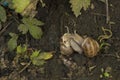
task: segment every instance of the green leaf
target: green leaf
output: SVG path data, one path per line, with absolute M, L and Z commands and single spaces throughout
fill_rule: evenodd
M 29 30 L 30 34 L 34 37 L 32 38 L 39 39 L 40 39 L 43 33 L 40 27 L 34 26 L 29 26 Z
M 90 4 L 90 0 L 70 0 L 71 7 L 73 12 L 74 12 L 74 13 L 77 18 L 80 14 L 81 16 L 81 12 L 80 12 L 82 8 L 85 10 L 87 9 Z
M 17 47 L 17 43 L 18 35 L 14 33 L 13 33 L 8 34 L 12 37 L 11 38 L 8 42 L 8 48 L 11 52 L 13 50 Z
M 38 20 L 35 18 L 29 18 L 31 24 L 33 25 L 40 26 L 44 25 L 44 23 L 43 22 Z
M 22 20 L 22 22 L 25 24 L 29 24 L 27 25 L 32 24 L 30 23 L 32 19 L 30 18 L 25 18 L 25 16 Z
M 0 21 L 5 22 L 7 18 L 6 16 L 6 12 L 4 8 L 1 6 L 0 7 Z
M 16 39 L 12 38 L 8 41 L 8 48 L 11 52 L 13 50 L 17 47 L 17 43 Z
M 29 31 L 33 38 L 38 39 L 40 39 L 43 33 L 40 27 L 37 26 L 45 25 L 44 24 L 44 23 L 34 18 L 23 18 L 22 21 L 24 24 L 20 24 L 19 28 L 18 26 L 19 31 L 22 31 L 23 34 L 25 34 Z
M 110 76 L 111 75 L 107 72 L 105 72 L 104 75 L 105 77 L 109 78 Z
M 33 52 L 31 56 L 30 55 L 31 60 L 34 58 L 38 57 L 38 56 L 40 52 L 41 51 L 37 51 L 37 50 Z
M 31 60 L 33 65 L 40 66 L 44 65 L 45 63 L 45 61 L 43 59 L 39 58 L 40 51 L 36 51 L 38 50 L 34 51 L 30 57 Z
M 29 4 L 31 0 L 12 0 L 13 4 L 13 8 L 14 7 L 16 12 L 21 13 L 24 11 L 24 10 Z
M 35 58 L 32 60 L 32 64 L 37 66 L 41 66 L 45 64 L 45 61 L 43 60 L 38 59 L 40 58 Z
M 82 5 L 84 10 L 86 11 L 87 9 L 90 5 L 90 0 L 83 0 L 83 1 Z
M 41 26 L 45 24 L 43 22 L 36 19 L 37 18 L 32 18 L 28 17 L 30 18 L 23 18 L 22 21 L 24 24 L 32 25 Z
M 53 57 L 53 53 L 52 55 L 53 52 L 41 52 L 40 54 L 40 51 L 36 51 L 38 50 L 34 51 L 30 57 L 31 60 L 34 65 L 41 66 L 45 64 L 45 60 L 51 59 Z
M 17 45 L 17 53 L 20 54 L 25 53 L 27 50 L 27 45 L 22 45 L 24 46 L 19 45 L 18 47 Z
M 51 52 L 42 52 L 41 54 L 40 52 L 39 58 L 45 60 L 51 59 L 53 57 L 53 53 Z
M 18 29 L 21 33 L 22 31 L 22 34 L 26 34 L 28 31 L 28 27 L 26 25 L 22 24 L 21 23 L 18 27 Z

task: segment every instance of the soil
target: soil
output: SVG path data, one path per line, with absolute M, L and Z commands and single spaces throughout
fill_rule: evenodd
M 37 7 L 38 13 L 36 16 L 36 18 L 44 22 L 45 24 L 46 25 L 42 26 L 43 33 L 44 31 L 42 38 L 39 40 L 35 40 L 30 35 L 28 39 L 29 41 L 30 47 L 44 51 L 55 51 L 54 56 L 52 59 L 48 60 L 44 67 L 44 71 L 45 72 L 41 73 L 41 68 L 31 65 L 18 75 L 17 70 L 11 63 L 15 56 L 15 52 L 1 52 L 3 51 L 1 50 L 6 48 L 6 44 L 10 37 L 9 37 L 8 33 L 11 32 L 16 32 L 16 28 L 15 27 L 17 26 L 16 22 L 13 22 L 0 37 L 0 60 L 5 62 L 5 64 L 0 67 L 0 80 L 10 80 L 7 78 L 13 76 L 11 75 L 15 75 L 13 79 L 12 77 L 11 80 L 63 80 L 120 80 L 120 32 L 119 34 L 120 28 L 120 1 L 118 0 L 109 0 L 109 7 L 110 21 L 116 23 L 114 24 L 107 24 L 106 21 L 106 6 L 104 3 L 97 0 L 91 0 L 94 5 L 94 9 L 90 9 L 90 8 L 86 11 L 82 10 L 82 14 L 76 18 L 71 10 L 68 0 L 44 0 L 44 1 L 46 5 L 43 9 L 39 3 Z M 59 42 L 62 35 L 67 32 L 65 26 L 68 26 L 71 33 L 73 33 L 75 29 L 79 35 L 83 36 L 87 36 L 91 37 L 96 40 L 100 43 L 98 39 L 99 36 L 104 34 L 102 30 L 102 27 L 106 28 L 112 31 L 112 37 L 103 41 L 110 44 L 110 46 L 105 46 L 99 51 L 98 55 L 92 58 L 89 58 L 82 54 L 81 55 L 75 52 L 74 54 L 69 57 L 70 58 L 80 67 L 75 70 L 71 70 L 69 67 L 65 66 L 59 57 L 61 55 L 59 47 L 60 46 Z M 22 35 L 18 42 L 24 43 L 24 38 Z M 107 77 L 104 75 L 105 71 L 108 71 L 109 76 Z M 99 77 L 102 76 L 101 78 Z

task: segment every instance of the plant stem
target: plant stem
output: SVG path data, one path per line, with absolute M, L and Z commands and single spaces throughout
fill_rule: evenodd
M 106 0 L 106 23 L 108 24 L 110 20 L 109 11 L 109 6 L 108 8 L 109 4 L 108 6 L 108 0 Z

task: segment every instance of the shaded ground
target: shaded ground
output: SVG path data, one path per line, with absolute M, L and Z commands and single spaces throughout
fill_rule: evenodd
M 120 6 L 120 2 L 119 0 L 113 1 L 115 0 L 110 0 L 110 4 L 113 6 L 109 6 L 110 12 L 110 17 L 111 21 L 115 22 L 115 24 L 110 26 L 106 24 L 106 18 L 101 14 L 105 14 L 105 4 L 96 0 L 92 2 L 95 6 L 94 11 L 90 9 L 86 11 L 82 11 L 82 15 L 77 18 L 74 16 L 71 10 L 67 0 L 61 1 L 63 0 L 45 0 L 46 6 L 45 8 L 39 8 L 42 6 L 38 5 L 38 13 L 36 17 L 44 22 L 45 22 L 45 24 L 42 28 L 44 32 L 43 36 L 41 40 L 35 40 L 30 37 L 29 42 L 30 46 L 39 49 L 46 51 L 56 51 L 55 55 L 54 53 L 54 58 L 48 61 L 45 66 L 45 72 L 42 74 L 39 69 L 34 66 L 30 66 L 24 71 L 20 74 L 16 74 L 18 73 L 14 71 L 14 69 L 11 65 L 11 61 L 13 60 L 14 54 L 15 53 L 7 53 L 3 55 L 1 51 L 1 58 L 4 57 L 4 59 L 9 62 L 7 62 L 7 67 L 3 69 L 1 67 L 0 74 L 0 80 L 5 80 L 5 76 L 10 76 L 13 72 L 18 76 L 22 78 L 21 80 L 71 80 L 120 80 L 120 32 L 119 34 L 120 28 L 120 9 L 119 11 Z M 97 37 L 103 34 L 101 27 L 104 26 L 104 27 L 109 29 L 112 31 L 113 35 L 110 39 L 104 41 L 106 42 L 110 44 L 111 44 L 111 46 L 107 46 L 102 49 L 97 56 L 89 60 L 86 56 L 77 54 L 78 53 L 73 54 L 71 57 L 80 67 L 77 71 L 73 71 L 73 73 L 71 77 L 67 75 L 70 71 L 62 62 L 59 57 L 60 53 L 59 48 L 59 44 L 60 38 L 66 31 L 66 30 L 65 26 L 69 26 L 70 32 L 72 32 L 77 29 L 77 33 L 83 36 L 86 35 L 98 40 Z M 9 38 L 8 35 L 9 32 L 14 31 L 12 27 L 17 26 L 13 23 L 0 38 L 0 47 L 1 49 L 6 46 L 6 43 Z M 104 79 L 100 79 L 100 75 L 104 73 L 101 72 L 101 68 L 105 68 L 104 69 L 108 68 L 109 67 L 111 68 L 110 75 L 113 77 Z M 91 71 L 90 68 L 96 66 Z M 25 40 L 22 37 L 21 40 Z

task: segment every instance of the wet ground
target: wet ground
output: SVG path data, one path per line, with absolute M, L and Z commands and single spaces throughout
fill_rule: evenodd
M 46 23 L 45 24 L 42 28 L 44 33 L 41 39 L 39 40 L 35 40 L 30 37 L 29 38 L 28 37 L 30 46 L 34 48 L 43 50 L 44 51 L 55 51 L 54 57 L 46 63 L 44 69 L 44 73 L 41 73 L 38 67 L 37 68 L 34 66 L 30 66 L 24 71 L 20 74 L 14 71 L 14 69 L 11 64 L 11 62 L 15 56 L 14 52 L 12 53 L 7 52 L 6 54 L 0 54 L 2 60 L 6 61 L 7 67 L 3 68 L 1 66 L 0 75 L 0 80 L 7 80 L 6 76 L 11 76 L 12 74 L 16 74 L 17 79 L 13 78 L 16 80 L 21 77 L 21 79 L 20 80 L 67 80 L 120 80 L 120 32 L 119 34 L 120 28 L 120 9 L 119 11 L 120 5 L 119 6 L 120 2 L 119 0 L 110 0 L 109 4 L 112 6 L 109 6 L 110 21 L 116 23 L 110 25 L 106 24 L 106 19 L 105 14 L 106 16 L 106 9 L 105 11 L 106 6 L 105 4 L 97 0 L 93 0 L 92 3 L 93 3 L 95 8 L 93 10 L 89 8 L 86 12 L 82 10 L 82 14 L 77 18 L 74 16 L 70 8 L 70 4 L 68 4 L 68 0 L 45 0 L 46 6 L 45 8 L 41 8 L 40 4 L 38 4 L 38 13 L 36 16 L 36 18 L 41 20 Z M 60 38 L 63 34 L 67 32 L 65 26 L 68 26 L 71 33 L 75 30 L 76 30 L 78 34 L 82 36 L 86 36 L 86 35 L 93 38 L 99 42 L 100 43 L 98 39 L 99 36 L 104 34 L 102 30 L 102 27 L 106 28 L 112 31 L 112 35 L 113 36 L 108 39 L 104 40 L 106 42 L 110 44 L 110 46 L 105 46 L 101 49 L 96 57 L 90 58 L 87 57 L 83 54 L 79 54 L 75 53 L 69 57 L 79 66 L 76 70 L 72 70 L 68 67 L 64 65 L 60 58 L 59 59 L 60 53 L 59 46 Z M 13 22 L 4 33 L 0 37 L 0 47 L 1 49 L 6 47 L 6 43 L 9 38 L 8 33 L 16 30 L 13 30 L 13 27 L 16 26 Z M 105 77 L 104 74 L 105 71 L 108 71 L 109 75 L 109 77 Z M 21 37 L 20 41 L 25 39 Z M 99 77 L 102 75 L 102 78 Z

